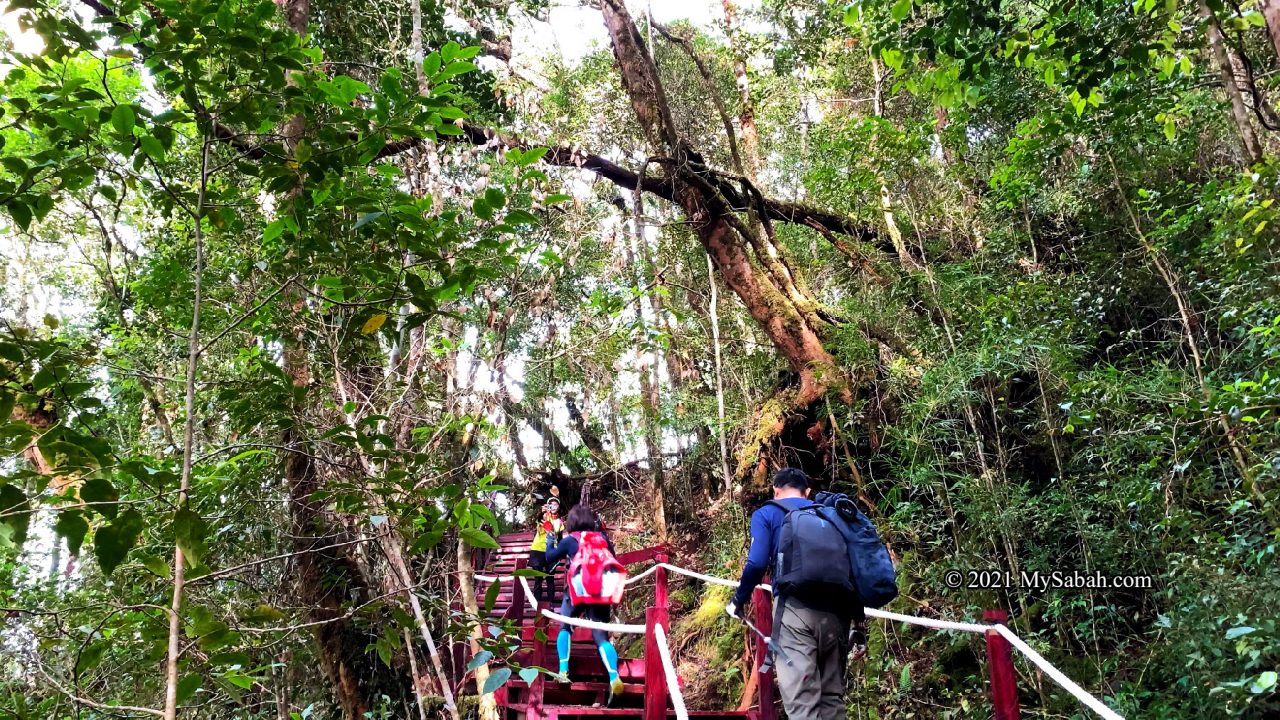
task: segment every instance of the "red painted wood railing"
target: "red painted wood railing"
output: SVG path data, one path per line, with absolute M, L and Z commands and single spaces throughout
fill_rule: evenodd
M 1019 720 L 1020 716 L 1016 685 L 1017 681 L 1010 645 L 1006 639 L 995 630 L 987 630 L 985 634 L 988 664 L 991 684 L 990 692 L 994 710 L 994 720 Z M 983 616 L 984 621 L 1005 625 L 1008 620 L 1008 613 L 1003 610 L 985 610 Z
M 654 630 L 659 625 L 669 632 L 669 578 L 667 569 L 659 566 L 654 572 L 655 587 L 654 605 L 645 609 L 646 629 L 643 660 L 645 693 L 642 720 L 666 720 L 669 711 L 670 695 Z M 1009 642 L 995 630 L 987 630 L 985 634 L 991 698 L 994 710 L 994 720 L 1020 720 L 1016 675 Z M 534 635 L 532 665 L 545 668 L 550 667 L 556 662 L 556 652 L 551 643 L 548 618 L 530 609 L 523 582 L 513 582 L 511 603 L 501 616 L 520 626 L 532 615 Z M 758 587 L 754 592 L 751 607 L 753 622 L 763 636 L 752 635 L 752 672 L 756 672 L 768 649 L 765 637 L 772 636 L 774 607 L 772 593 Z M 777 690 L 773 673 L 762 673 L 757 680 L 756 702 L 747 715 L 753 720 L 777 720 Z M 552 718 L 557 708 L 544 707 L 547 677 L 540 673 L 529 688 L 525 705 L 525 717 L 531 719 Z M 661 565 L 668 562 L 668 546 L 656 546 L 618 555 L 619 561 L 627 565 L 651 562 Z M 986 610 L 983 617 L 986 622 L 1006 624 L 1009 616 L 1005 610 Z M 507 705 L 507 688 L 503 687 L 496 692 L 499 706 Z M 515 569 L 527 567 L 527 558 L 517 558 Z

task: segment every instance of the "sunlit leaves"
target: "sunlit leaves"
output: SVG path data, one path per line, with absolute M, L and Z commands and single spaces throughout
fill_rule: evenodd
M 136 118 L 133 108 L 129 105 L 118 105 L 111 111 L 111 122 L 116 131 L 123 135 L 128 135 L 132 133 L 136 123 Z
M 498 549 L 499 545 L 493 537 L 479 528 L 462 528 L 460 531 L 462 539 L 472 547 L 480 549 Z

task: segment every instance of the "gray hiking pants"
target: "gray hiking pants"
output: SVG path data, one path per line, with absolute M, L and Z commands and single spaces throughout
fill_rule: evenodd
M 780 619 L 775 625 L 773 637 L 780 652 L 774 658 L 779 690 L 789 720 L 844 720 L 846 716 L 844 697 L 848 634 L 848 624 L 833 613 L 807 608 L 794 601 L 788 601 L 782 610 Z

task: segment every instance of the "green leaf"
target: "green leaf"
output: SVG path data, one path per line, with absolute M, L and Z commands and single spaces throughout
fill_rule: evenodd
M 487 533 L 477 528 L 461 528 L 460 533 L 463 540 L 469 545 L 474 548 L 483 549 L 499 549 L 500 545 Z
M 285 619 L 285 615 L 279 610 L 267 604 L 260 604 L 240 617 L 247 622 L 261 623 L 278 622 Z
M 498 668 L 492 672 L 485 682 L 481 692 L 482 695 L 491 694 L 504 685 L 512 675 L 512 671 L 508 668 Z
M 264 228 L 262 241 L 264 243 L 270 243 L 282 235 L 284 228 L 284 221 L 277 219 L 269 224 Z
M 477 70 L 478 66 L 469 62 L 452 62 L 432 78 L 432 84 L 439 85 L 454 77 Z
M 549 152 L 549 148 L 545 147 L 533 148 L 525 152 L 517 164 L 523 167 L 526 167 L 540 160 Z
M 881 50 L 881 57 L 887 66 L 896 70 L 901 70 L 903 65 L 903 54 L 901 50 L 890 48 L 885 48 Z
M 484 608 L 486 615 L 490 613 L 494 606 L 501 591 L 502 586 L 502 582 L 492 582 L 486 592 L 484 600 Z
M 29 229 L 32 221 L 32 213 L 30 207 L 17 199 L 15 199 L 8 203 L 7 208 L 11 217 L 21 230 L 26 231 Z
M 1251 684 L 1249 688 L 1250 692 L 1254 694 L 1260 694 L 1268 691 L 1275 687 L 1278 679 L 1278 675 L 1276 671 L 1267 671 L 1260 674 Z
M 111 482 L 100 476 L 86 481 L 80 489 L 79 495 L 81 500 L 88 504 L 89 508 L 108 519 L 116 518 L 118 494 Z
M 144 526 L 141 514 L 131 508 L 122 513 L 108 525 L 97 530 L 94 539 L 95 556 L 104 575 L 109 575 L 121 564 L 140 536 Z
M 513 224 L 538 224 L 538 218 L 527 210 L 519 209 L 514 209 L 507 214 L 504 219 L 506 223 Z
M 540 672 L 537 668 L 524 668 L 519 671 L 518 675 L 526 684 L 531 685 L 537 678 Z
M 160 140 L 150 135 L 144 135 L 139 138 L 140 145 L 144 153 L 157 163 L 163 161 L 165 157 L 165 150 Z
M 154 574 L 162 578 L 169 578 L 171 575 L 171 570 L 167 561 L 160 557 L 153 555 L 145 555 L 138 558 L 143 567 Z
M 1250 634 L 1256 631 L 1256 628 L 1248 626 L 1239 626 L 1228 629 L 1226 633 L 1226 639 L 1231 640 L 1238 638 L 1245 635 Z
M 181 704 L 194 695 L 197 690 L 201 687 L 201 675 L 193 673 L 185 676 L 180 680 L 177 686 L 177 703 Z
M 99 640 L 88 645 L 80 652 L 75 667 L 77 673 L 81 674 L 96 667 L 100 664 L 104 654 L 111 647 L 111 642 L 104 640 Z
M 73 508 L 60 512 L 54 526 L 55 533 L 59 536 L 65 538 L 70 556 L 77 556 L 83 544 L 84 539 L 89 529 L 88 523 L 84 518 L 81 510 Z
M 111 122 L 114 128 L 122 135 L 130 135 L 136 124 L 136 118 L 132 106 L 128 105 L 118 105 L 112 110 L 111 117 Z
M 182 508 L 175 512 L 173 519 L 173 527 L 176 544 L 181 550 L 189 566 L 199 565 L 205 549 L 204 539 L 207 534 L 207 525 L 200 515 L 186 508 Z
M 236 686 L 243 689 L 251 689 L 255 681 L 254 678 L 237 672 L 229 672 L 224 676 L 227 680 Z
M 484 650 L 474 656 L 468 663 L 466 667 L 467 671 L 472 671 L 491 660 L 494 656 L 492 652 Z
M 901 22 L 909 16 L 912 8 L 913 0 L 900 0 L 892 6 L 890 12 L 892 18 L 896 21 Z
M 488 188 L 484 194 L 485 201 L 491 207 L 496 209 L 505 206 L 506 202 L 505 194 L 499 188 Z
M 8 535 L 13 544 L 20 547 L 24 543 L 27 536 L 30 519 L 30 505 L 26 495 L 20 488 L 10 484 L 0 485 L 0 523 L 6 526 L 11 531 Z

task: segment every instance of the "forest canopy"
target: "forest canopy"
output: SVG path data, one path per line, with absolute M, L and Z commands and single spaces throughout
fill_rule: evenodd
M 539 676 L 512 663 L 521 629 L 491 618 L 500 583 L 478 592 L 474 576 L 504 534 L 527 528 L 554 487 L 568 508 L 588 493 L 623 551 L 665 545 L 680 566 L 735 578 L 747 553 L 747 522 L 780 467 L 801 467 L 817 488 L 847 493 L 877 525 L 898 567 L 897 613 L 973 622 L 996 607 L 1031 646 L 1125 717 L 1262 718 L 1280 714 L 1280 488 L 1280 113 L 1280 0 L 856 0 L 148 0 L 11 0 L 0 8 L 0 718 L 498 718 L 494 690 Z M 979 639 L 871 622 L 866 657 L 849 668 L 850 718 L 991 717 Z M 671 641 L 691 709 L 737 708 L 754 690 L 747 630 L 723 617 L 724 589 L 673 579 Z M 1019 699 L 1026 717 L 1085 717 L 1086 710 L 1031 665 L 1018 662 Z M 1059 572 L 1145 580 L 1123 588 L 1040 586 L 1020 579 Z M 644 619 L 643 585 L 618 614 Z M 956 587 L 951 572 L 1012 580 Z

